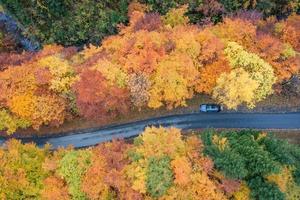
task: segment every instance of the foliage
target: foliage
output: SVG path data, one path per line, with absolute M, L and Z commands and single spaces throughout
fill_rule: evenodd
M 274 18 L 263 21 L 257 12 L 246 11 L 226 17 L 223 22 L 213 26 L 207 26 L 201 27 L 189 24 L 186 16 L 191 16 L 192 10 L 196 8 L 195 15 L 203 12 L 204 16 L 219 13 L 214 11 L 221 9 L 219 4 L 212 0 L 202 1 L 178 1 L 164 2 L 152 1 L 153 5 L 167 5 L 172 4 L 172 8 L 166 10 L 166 15 L 162 16 L 157 13 L 145 13 L 147 6 L 134 2 L 130 5 L 128 26 L 119 25 L 119 34 L 107 37 L 102 42 L 102 46 L 90 45 L 85 46 L 80 50 L 74 47 L 65 48 L 58 45 L 46 45 L 40 52 L 30 53 L 26 52 L 21 54 L 11 53 L 0 54 L 0 104 L 3 121 L 0 128 L 12 134 L 19 127 L 32 127 L 38 130 L 42 125 L 58 126 L 78 116 L 106 123 L 125 114 L 130 110 L 140 110 L 145 107 L 157 109 L 163 107 L 171 109 L 181 106 L 187 106 L 187 101 L 199 92 L 211 95 L 218 101 L 231 109 L 236 109 L 239 105 L 244 104 L 251 108 L 272 93 L 274 87 L 276 92 L 286 92 L 290 90 L 297 94 L 296 88 L 287 87 L 297 82 L 288 81 L 299 72 L 300 60 L 298 50 L 298 15 L 292 15 L 284 21 L 279 21 Z M 86 5 L 96 3 L 82 1 L 71 6 L 76 6 L 81 3 Z M 120 1 L 113 1 L 109 6 L 119 5 Z M 28 2 L 28 10 L 36 2 Z M 39 1 L 46 9 L 48 4 L 43 1 Z M 52 9 L 61 7 L 57 2 Z M 244 1 L 247 5 L 255 2 Z M 183 3 L 190 3 L 186 6 L 182 6 Z M 249 21 L 245 16 L 250 16 Z
M 43 183 L 44 184 L 44 188 L 41 193 L 41 198 L 47 200 L 52 200 L 50 199 L 57 200 L 69 200 L 70 198 L 69 194 L 68 193 L 68 189 L 64 181 L 58 177 L 54 176 L 50 176 L 46 178 Z
M 251 197 L 255 199 L 276 199 L 281 200 L 285 199 L 285 196 L 274 184 L 266 182 L 263 178 L 259 177 L 255 177 L 251 179 L 250 179 L 248 183 L 249 187 L 251 190 Z
M 127 155 L 127 151 L 132 146 L 121 140 L 114 140 L 113 142 L 109 143 L 102 144 L 97 147 L 93 149 L 92 163 L 84 177 L 83 182 L 82 188 L 91 199 L 113 199 L 117 198 L 117 196 L 121 199 L 141 199 L 141 194 L 140 194 L 132 189 L 128 180 L 126 180 L 123 170 L 129 162 Z
M 242 68 L 247 72 L 249 73 L 251 79 L 255 80 L 259 85 L 255 91 L 256 95 L 255 97 L 255 101 L 259 101 L 263 99 L 268 95 L 272 93 L 272 86 L 275 82 L 276 78 L 274 75 L 274 71 L 272 67 L 272 66 L 267 63 L 262 59 L 255 54 L 251 53 L 249 53 L 243 49 L 243 47 L 234 42 L 229 42 L 227 47 L 225 50 L 225 52 L 227 56 L 232 67 L 233 68 Z
M 130 76 L 128 84 L 130 91 L 130 95 L 132 104 L 137 107 L 140 108 L 146 105 L 148 105 L 147 104 L 149 100 L 149 93 L 148 91 L 150 87 L 150 82 L 148 79 L 148 77 L 142 74 L 134 74 Z
M 66 0 L 58 2 L 54 0 L 48 1 L 33 1 L 9 0 L 1 0 L 1 3 L 5 9 L 19 21 L 26 28 L 26 33 L 37 38 L 44 43 L 56 43 L 66 45 L 81 45 L 87 43 L 93 43 L 98 45 L 105 36 L 116 33 L 117 24 L 126 22 L 127 18 L 127 8 L 128 2 L 124 0 L 104 1 L 94 2 L 86 0 L 82 1 Z
M 0 130 L 6 130 L 7 133 L 10 134 L 14 133 L 18 128 L 26 128 L 30 126 L 31 125 L 29 121 L 26 120 L 21 118 L 17 118 L 8 113 L 6 110 L 0 110 Z
M 59 126 L 64 122 L 69 103 L 71 103 L 69 97 L 71 93 L 70 86 L 75 79 L 73 70 L 63 58 L 58 58 L 64 54 L 59 54 L 62 48 L 58 46 L 48 46 L 41 52 L 34 54 L 25 54 L 23 59 L 23 55 L 20 56 L 22 61 L 21 62 L 11 63 L 11 66 L 0 74 L 1 79 L 0 84 L 1 92 L 0 96 L 1 106 L 6 109 L 11 116 L 10 118 L 6 118 L 7 122 L 4 122 L 16 127 L 11 127 L 9 131 L 10 133 L 18 127 L 27 127 L 31 124 L 33 128 L 37 129 L 42 125 L 48 125 Z
M 274 72 L 277 78 L 277 82 L 280 82 L 287 79 L 291 78 L 291 76 L 299 71 L 298 67 L 296 63 L 297 63 L 296 53 L 290 45 L 286 43 L 282 43 L 279 39 L 271 36 L 272 35 L 266 34 L 262 34 L 257 37 L 257 41 L 255 47 L 254 45 L 254 50 L 259 56 L 270 64 L 271 64 L 274 70 Z
M 175 9 L 184 6 L 185 4 L 187 8 L 185 14 L 189 19 L 192 23 L 197 23 L 214 22 L 212 23 L 218 22 L 221 20 L 221 16 L 224 10 L 222 4 L 215 0 L 205 0 L 201 1 L 197 0 L 172 0 L 168 1 L 152 0 L 140 0 L 140 2 L 144 3 L 148 6 L 149 10 L 153 12 L 157 12 L 164 15 L 171 11 Z
M 88 167 L 89 167 L 91 161 L 90 159 L 91 153 L 87 150 L 82 150 L 80 151 L 71 151 L 65 154 L 61 160 L 60 159 L 59 165 L 58 172 L 61 177 L 65 179 L 68 185 L 68 190 L 73 199 L 86 199 L 86 198 L 85 194 L 81 191 L 81 184 L 82 178 L 86 172 Z
M 278 17 L 284 17 L 288 15 L 293 12 L 296 12 L 298 7 L 296 6 L 299 6 L 297 0 L 285 0 L 281 1 L 273 0 L 268 1 L 266 0 L 255 1 L 243 0 L 221 0 L 221 2 L 224 6 L 227 12 L 231 12 L 236 11 L 242 9 L 247 9 L 252 10 L 250 9 L 255 9 L 263 13 L 265 17 L 266 16 L 269 16 L 274 15 Z
M 296 56 L 296 52 L 292 47 L 290 44 L 285 44 L 284 49 L 282 52 L 282 55 L 284 59 L 287 59 L 291 57 L 295 57 Z
M 43 124 L 47 124 L 46 125 L 50 124 L 58 126 L 63 123 L 65 116 L 64 117 L 65 111 L 65 104 L 64 100 L 53 95 L 43 95 L 39 96 L 27 95 L 21 95 L 19 96 L 15 96 L 10 100 L 9 105 L 10 108 L 13 113 L 22 118 L 29 121 L 36 130 Z
M 256 26 L 250 22 L 250 21 L 237 18 L 233 19 L 229 18 L 225 18 L 223 22 L 213 27 L 212 28 L 213 33 L 214 33 L 220 38 L 225 41 L 231 42 L 235 42 L 244 47 L 247 48 L 251 47 L 256 37 Z
M 91 119 L 102 120 L 104 121 L 120 114 L 126 113 L 128 109 L 127 98 L 128 100 L 126 90 L 110 85 L 107 79 L 99 72 L 95 70 L 84 70 L 80 75 L 80 80 L 74 84 L 74 91 L 76 95 L 77 106 L 79 110 L 80 114 L 87 118 Z
M 45 57 L 39 60 L 38 60 L 37 64 L 44 68 L 46 68 L 50 72 L 49 76 L 51 76 L 50 86 L 49 89 L 54 91 L 55 92 L 59 93 L 64 94 L 70 93 L 70 89 L 71 85 L 75 82 L 76 79 L 74 70 L 73 69 L 68 63 L 67 61 L 60 58 L 56 55 L 51 56 Z
M 192 134 L 183 137 L 180 130 L 175 128 L 162 128 L 148 127 L 141 135 L 134 139 L 133 143 L 122 140 L 115 140 L 85 149 L 62 148 L 50 151 L 47 145 L 43 150 L 32 144 L 22 144 L 15 140 L 8 141 L 4 147 L 0 147 L 0 199 L 123 199 L 132 199 L 136 200 L 151 199 L 173 200 L 178 199 L 216 200 L 234 199 L 239 200 L 260 199 L 298 199 L 300 193 L 299 176 L 299 166 L 300 151 L 299 147 L 275 138 L 271 135 L 263 132 L 246 130 L 234 132 L 222 132 L 218 133 L 213 130 L 209 130 L 198 136 Z
M 225 137 L 228 141 L 224 149 L 225 150 L 220 150 L 217 145 L 213 142 L 214 133 L 206 133 L 201 136 L 204 142 L 207 146 L 205 148 L 205 152 L 209 155 L 213 157 L 217 168 L 218 168 L 226 175 L 232 178 L 238 178 L 251 177 L 259 175 L 264 175 L 279 172 L 280 166 L 278 162 L 268 150 L 261 147 L 259 143 L 254 136 L 255 132 L 245 132 L 236 133 L 238 132 L 221 133 L 218 137 L 223 138 Z
M 249 200 L 250 198 L 250 192 L 251 192 L 249 188 L 245 182 L 242 182 L 241 186 L 240 186 L 239 190 L 234 193 L 233 196 L 235 200 Z
M 174 176 L 175 178 L 174 183 L 180 185 L 188 185 L 188 184 L 191 180 L 190 176 L 192 172 L 191 164 L 190 164 L 188 159 L 185 157 L 176 157 L 171 163 L 172 168 L 174 172 Z
M 134 27 L 134 31 L 144 30 L 149 31 L 153 31 L 158 30 L 162 27 L 162 23 L 161 16 L 159 14 L 155 13 L 145 13 L 144 16 L 136 21 Z
M 187 11 L 187 7 L 181 7 L 183 8 L 176 9 L 172 9 L 165 15 L 163 20 L 164 24 L 169 26 L 174 27 L 180 25 L 187 25 L 188 23 L 188 18 L 185 16 L 184 15 Z
M 255 80 L 251 79 L 249 73 L 248 73 L 243 69 L 235 69 L 230 72 L 230 74 L 223 74 L 219 77 L 217 81 L 216 86 L 213 91 L 213 97 L 219 101 L 221 103 L 225 105 L 230 109 L 236 109 L 238 105 L 243 104 L 241 103 L 246 103 L 249 108 L 254 107 L 255 98 L 257 89 L 259 86 L 258 82 Z
M 150 158 L 149 161 L 147 175 L 147 182 L 146 187 L 147 185 L 147 190 L 152 197 L 159 197 L 166 193 L 167 190 L 171 187 L 173 180 L 173 174 L 171 170 L 170 161 L 169 157 L 165 157 L 158 159 L 154 158 Z
M 274 183 L 278 186 L 281 192 L 285 192 L 287 191 L 288 183 L 289 183 L 291 174 L 288 168 L 286 167 L 279 172 L 281 173 L 276 174 L 272 174 L 266 177 L 266 178 L 269 182 Z
M 158 12 L 162 14 L 166 14 L 170 9 L 175 8 L 181 4 L 184 3 L 188 2 L 187 1 L 175 0 L 168 1 L 150 0 L 143 0 L 140 2 L 144 3 L 149 6 L 149 9 L 153 11 Z
M 224 199 L 223 193 L 216 187 L 215 182 L 208 177 L 207 173 L 212 170 L 212 163 L 209 158 L 203 157 L 199 148 L 201 148 L 201 142 L 197 137 L 193 136 L 186 140 L 184 140 L 181 136 L 180 130 L 173 128 L 170 129 L 149 127 L 144 132 L 144 134 L 135 139 L 133 149 L 128 152 L 132 161 L 126 171 L 127 176 L 132 183 L 132 187 L 141 193 L 155 197 L 160 197 L 163 199 L 175 199 L 180 198 L 184 199 L 188 198 L 197 199 Z M 201 192 L 201 197 L 198 196 Z
M 166 102 L 167 108 L 172 109 L 170 108 L 187 105 L 184 100 L 191 97 L 193 91 L 189 87 L 196 78 L 197 72 L 194 66 L 192 61 L 189 57 L 178 55 L 173 55 L 163 60 L 159 63 L 155 74 L 151 78 L 152 82 L 152 86 L 149 92 L 150 96 L 148 105 L 153 108 L 157 108 L 163 105 L 163 102 Z
M 163 155 L 167 155 L 171 158 L 174 159 L 178 153 L 180 155 L 184 153 L 185 149 L 185 145 L 183 139 L 182 141 L 180 130 L 175 128 L 168 129 L 162 128 L 149 127 L 145 129 L 144 133 L 135 140 L 141 140 L 141 144 L 136 143 L 136 148 L 135 152 L 139 154 L 144 158 L 157 157 L 159 158 L 165 156 Z
M 279 22 L 279 23 L 275 25 L 280 26 L 282 27 L 279 29 L 279 33 L 278 33 L 283 41 L 290 44 L 295 50 L 300 51 L 300 44 L 299 35 L 299 31 L 298 31 L 300 26 L 299 19 L 300 19 L 299 15 L 292 15 L 288 17 L 287 20 L 282 23 Z
M 24 145 L 19 142 L 20 141 L 12 140 L 6 143 L 6 150 L 3 148 L 0 149 L 0 157 L 1 161 L 0 166 L 0 197 L 3 199 L 40 199 L 40 192 L 43 187 L 43 180 L 47 174 L 43 171 L 42 164 L 45 159 L 49 154 L 48 148 L 42 149 L 37 148 L 34 144 L 26 144 Z

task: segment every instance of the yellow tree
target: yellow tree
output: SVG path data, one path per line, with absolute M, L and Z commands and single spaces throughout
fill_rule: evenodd
M 182 106 L 186 106 L 185 100 L 193 96 L 193 89 L 198 72 L 195 67 L 192 60 L 188 56 L 179 54 L 173 54 L 160 62 L 157 69 L 150 79 L 152 83 L 149 93 L 150 97 L 149 101 L 148 106 L 152 108 L 159 108 L 165 103 L 168 109 L 172 109 L 174 107 Z
M 235 42 L 229 42 L 226 49 L 225 48 L 225 53 L 229 61 L 231 66 L 233 69 L 240 68 L 244 69 L 249 74 L 250 78 L 256 81 L 260 85 L 256 88 L 255 95 L 255 101 L 257 102 L 263 99 L 269 95 L 273 93 L 272 87 L 276 80 L 276 79 L 273 67 L 258 56 L 256 54 L 247 52 L 244 48 Z
M 222 74 L 217 81 L 217 86 L 214 88 L 213 93 L 213 97 L 219 101 L 219 102 L 224 104 L 230 109 L 236 109 L 238 105 L 243 104 L 241 103 L 246 103 L 249 108 L 254 107 L 256 94 L 255 92 L 259 86 L 259 85 L 256 80 L 251 79 L 250 75 L 244 70 L 242 69 L 234 69 L 228 74 Z
M 44 95 L 39 96 L 28 94 L 23 95 L 14 96 L 9 102 L 9 107 L 15 115 L 27 120 L 32 124 L 33 128 L 37 129 L 43 124 L 49 125 L 48 124 L 57 126 L 63 123 L 65 116 L 66 108 L 66 104 L 64 99 L 54 94 Z
M 15 132 L 18 128 L 26 128 L 30 126 L 31 125 L 29 121 L 23 118 L 17 117 L 13 115 L 6 110 L 4 109 L 0 109 L 0 130 L 3 130 L 7 132 L 7 134 L 11 134 Z
M 45 68 L 49 70 L 52 76 L 52 78 L 50 81 L 50 86 L 49 88 L 55 92 L 63 94 L 69 93 L 70 91 L 71 85 L 75 82 L 77 78 L 76 79 L 75 73 L 73 69 L 70 65 L 67 60 L 62 59 L 58 53 L 57 55 L 53 55 L 41 58 L 42 59 L 38 60 L 35 64 L 41 68 Z

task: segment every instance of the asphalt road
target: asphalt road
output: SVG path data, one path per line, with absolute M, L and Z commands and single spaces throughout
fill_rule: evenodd
M 136 136 L 143 131 L 146 126 L 161 126 L 168 127 L 172 126 L 186 130 L 190 129 L 205 128 L 235 128 L 270 129 L 300 129 L 300 113 L 289 113 L 275 114 L 257 113 L 253 114 L 249 113 L 192 113 L 194 114 L 175 115 L 144 120 L 120 125 L 112 126 L 100 129 L 77 133 L 69 133 L 68 135 L 52 137 L 45 137 L 21 139 L 23 143 L 33 142 L 42 147 L 47 143 L 51 144 L 53 149 L 60 147 L 65 147 L 69 145 L 73 145 L 76 148 L 92 146 L 102 142 L 111 140 L 114 138 L 127 138 Z M 0 145 L 5 142 L 5 138 L 0 138 Z

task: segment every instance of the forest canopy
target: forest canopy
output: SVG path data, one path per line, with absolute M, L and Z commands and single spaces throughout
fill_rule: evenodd
M 207 130 L 202 133 L 183 136 L 180 129 L 172 128 L 162 128 L 148 127 L 141 135 L 134 139 L 134 143 L 121 140 L 115 140 L 85 149 L 61 148 L 50 152 L 50 147 L 39 148 L 32 144 L 22 144 L 16 140 L 10 140 L 0 150 L 0 198 L 5 199 L 42 199 L 46 200 L 91 199 L 126 199 L 130 200 L 157 199 L 163 200 L 168 199 L 227 200 L 225 199 L 244 200 L 252 199 L 279 200 L 284 199 L 291 200 L 300 199 L 300 146 L 293 145 L 264 132 L 247 130 L 237 131 L 217 132 L 213 130 Z
M 59 45 L 47 45 L 40 51 L 36 53 L 25 52 L 21 54 L 9 53 L 0 54 L 1 65 L 0 78 L 0 130 L 4 130 L 11 134 L 19 128 L 32 127 L 37 130 L 41 125 L 59 126 L 67 120 L 71 120 L 75 117 L 80 116 L 86 119 L 105 122 L 116 117 L 124 115 L 134 109 L 141 109 L 147 107 L 153 109 L 164 107 L 171 109 L 181 106 L 187 106 L 186 101 L 199 93 L 211 95 L 218 102 L 223 104 L 230 109 L 236 109 L 241 105 L 246 105 L 250 108 L 254 108 L 256 104 L 275 92 L 280 92 L 279 87 L 299 72 L 300 64 L 299 52 L 300 48 L 300 15 L 291 15 L 285 20 L 279 21 L 274 18 L 262 19 L 254 17 L 245 19 L 243 14 L 233 17 L 227 17 L 218 25 L 200 27 L 189 23 L 188 19 L 184 14 L 189 11 L 186 6 L 172 9 L 162 16 L 157 13 L 145 13 L 143 5 L 136 3 L 130 5 L 129 20 L 128 26 L 121 26 L 119 34 L 106 37 L 99 47 L 90 45 L 79 51 L 74 47 L 63 47 Z

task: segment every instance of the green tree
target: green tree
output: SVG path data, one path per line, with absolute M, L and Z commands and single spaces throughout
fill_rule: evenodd
M 81 186 L 83 177 L 85 174 L 91 162 L 91 153 L 87 150 L 81 150 L 77 151 L 73 151 L 67 152 L 60 161 L 58 171 L 59 175 L 65 179 L 67 183 L 69 188 L 69 192 L 74 200 L 83 200 L 87 199 L 86 195 L 81 191 Z
M 170 187 L 172 186 L 173 182 L 173 174 L 170 163 L 170 158 L 166 156 L 164 157 L 159 159 L 155 158 L 154 157 L 149 159 L 149 161 L 147 173 L 147 178 L 146 183 L 147 191 L 152 197 L 157 198 L 165 194 Z

